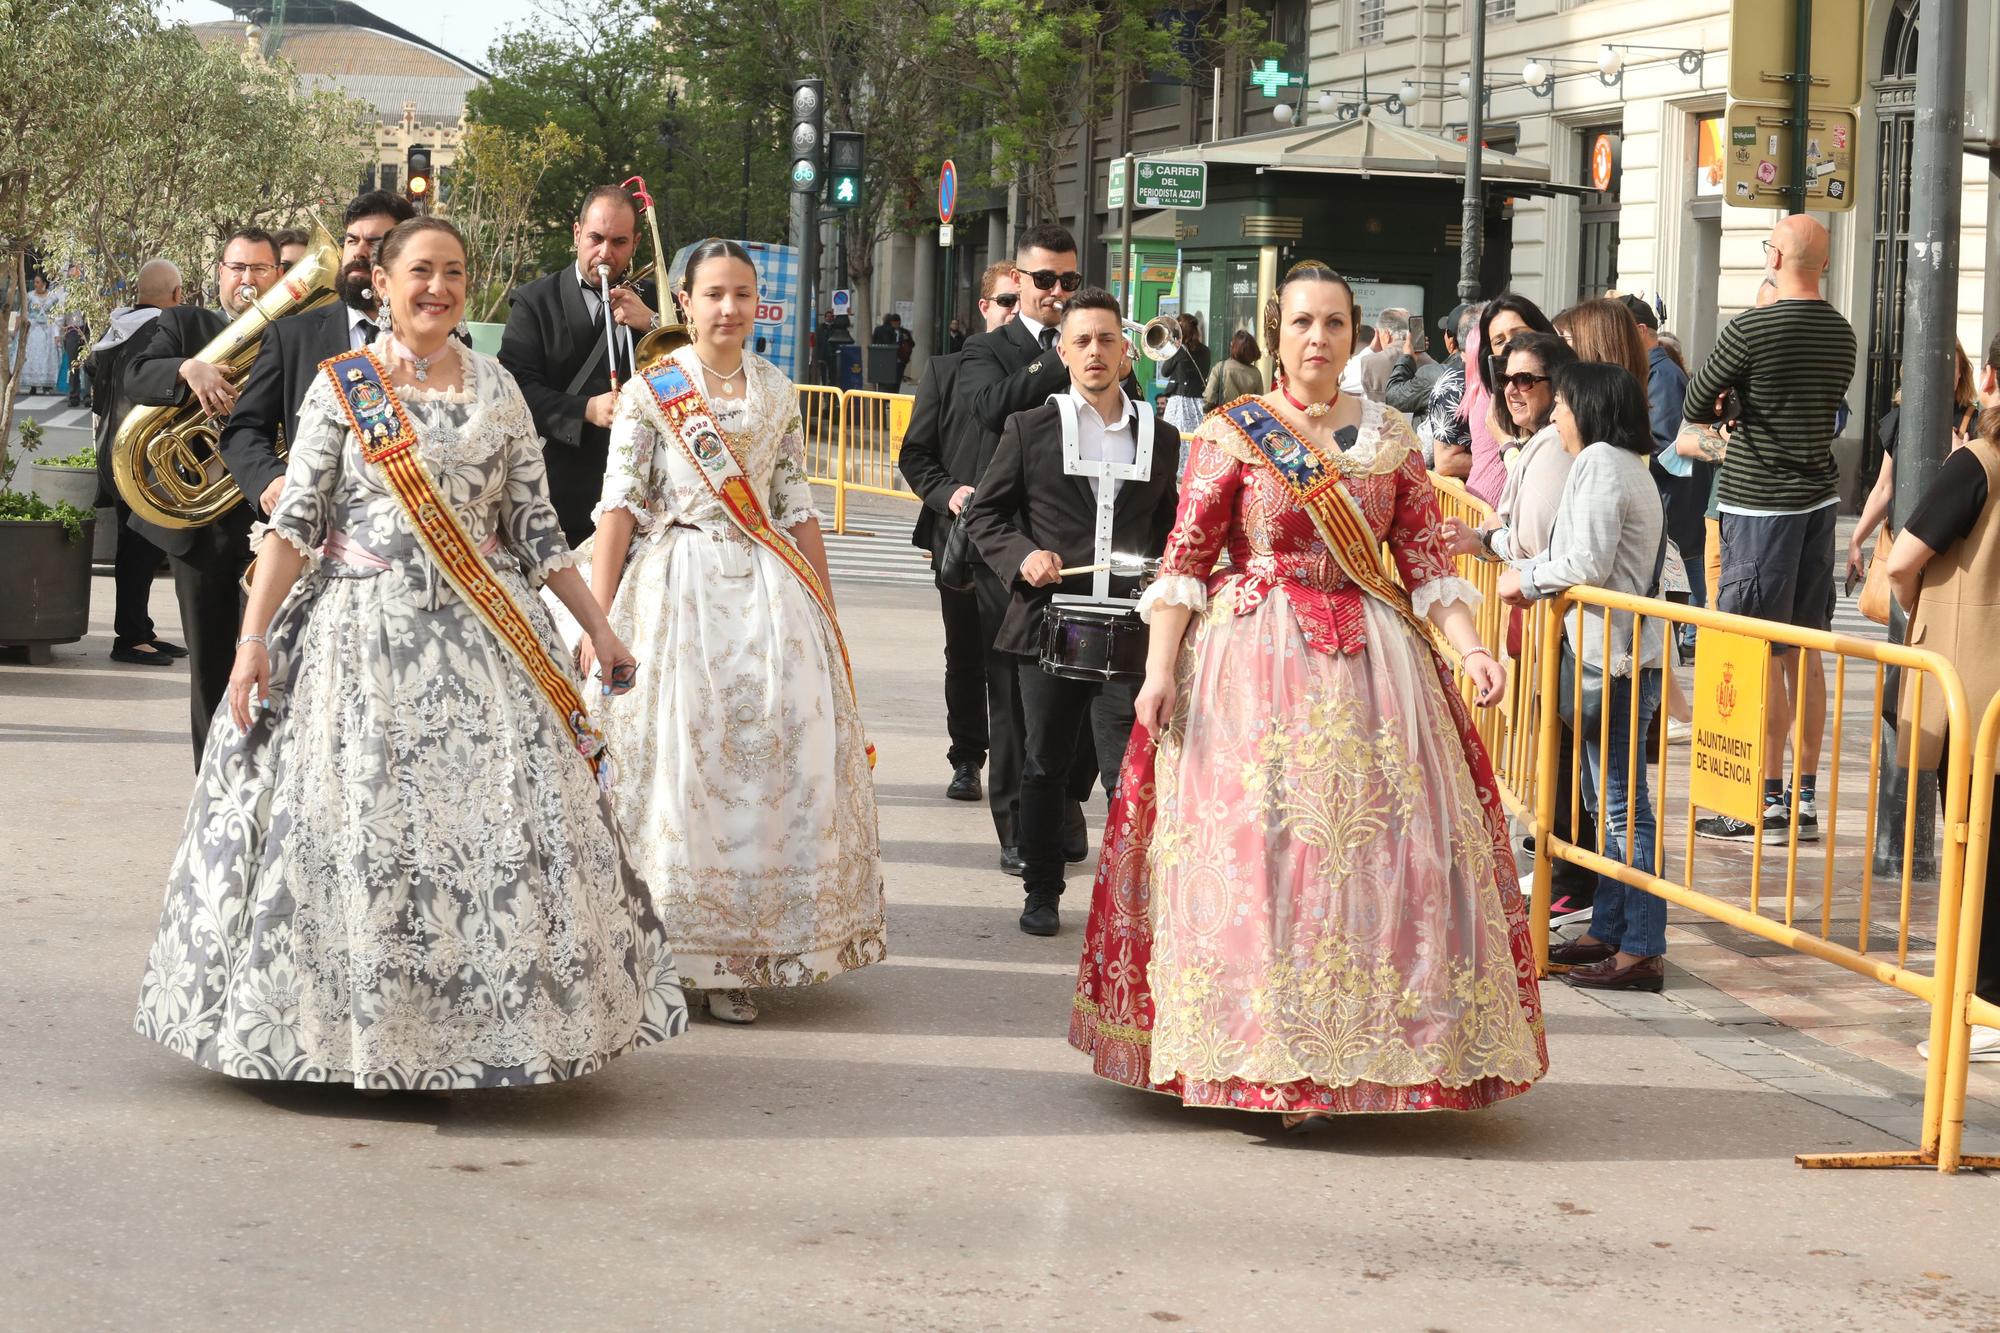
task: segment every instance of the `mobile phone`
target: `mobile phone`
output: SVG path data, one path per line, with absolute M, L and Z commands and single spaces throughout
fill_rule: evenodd
M 1851 569 L 1846 575 L 1844 581 L 1844 596 L 1853 597 L 1859 581 Z

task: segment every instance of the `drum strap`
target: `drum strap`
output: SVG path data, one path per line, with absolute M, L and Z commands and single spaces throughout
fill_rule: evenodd
M 1137 417 L 1135 458 L 1132 463 L 1122 464 L 1081 457 L 1078 403 L 1068 390 L 1049 397 L 1058 408 L 1060 421 L 1064 474 L 1089 478 L 1095 483 L 1096 513 L 1092 562 L 1099 566 L 1092 577 L 1092 597 L 1101 601 L 1110 597 L 1110 563 L 1113 552 L 1113 531 L 1116 498 L 1123 480 L 1150 481 L 1156 420 L 1151 405 L 1143 400 L 1131 403 Z

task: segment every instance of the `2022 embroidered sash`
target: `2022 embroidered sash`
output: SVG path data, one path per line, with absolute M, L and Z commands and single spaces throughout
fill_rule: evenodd
M 602 788 L 609 791 L 616 773 L 603 738 L 567 673 L 551 654 L 442 497 L 414 452 L 417 438 L 405 410 L 371 351 L 366 348 L 324 360 L 319 368 L 326 373 L 368 463 L 373 464 L 406 513 L 427 554 L 467 603 L 516 659 L 568 731 L 578 753 L 590 764 Z
M 1224 409 L 1223 416 L 1241 437 L 1267 460 L 1310 519 L 1342 569 L 1356 585 L 1388 605 L 1422 635 L 1429 637 L 1431 627 L 1416 615 L 1408 593 L 1387 574 L 1379 559 L 1380 544 L 1341 481 L 1340 473 L 1291 432 L 1288 427 L 1255 398 L 1245 398 Z
M 675 441 L 729 517 L 751 541 L 774 555 L 804 586 L 822 612 L 842 662 L 852 702 L 860 709 L 849 654 L 829 595 L 808 559 L 771 521 L 702 395 L 685 370 L 672 359 L 664 359 L 642 371 L 642 376 Z M 877 760 L 872 742 L 865 747 L 871 769 Z

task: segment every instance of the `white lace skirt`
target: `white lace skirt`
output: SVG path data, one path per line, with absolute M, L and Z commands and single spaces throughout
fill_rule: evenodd
M 620 1052 L 682 1031 L 687 1019 L 665 935 L 628 860 L 594 776 L 519 665 L 448 587 L 428 594 L 396 573 L 349 579 L 312 572 L 295 589 L 270 627 L 273 707 L 241 734 L 223 709 L 210 735 L 142 987 L 137 1030 L 209 1068 L 241 1078 L 350 1082 L 375 1088 L 461 1088 L 546 1082 L 590 1072 Z M 554 632 L 517 573 L 501 575 L 551 645 Z
M 774 556 L 727 532 L 667 526 L 657 538 L 637 538 L 611 612 L 612 625 L 640 663 L 635 688 L 619 697 L 588 694 L 619 769 L 611 801 L 674 949 L 683 986 L 707 989 L 807 985 L 882 959 L 886 951 L 877 812 L 861 722 L 826 618 L 799 580 Z

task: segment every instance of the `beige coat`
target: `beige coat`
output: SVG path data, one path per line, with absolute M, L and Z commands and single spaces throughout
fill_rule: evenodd
M 1934 556 L 1922 569 L 1917 607 L 1910 624 L 1908 644 L 1940 653 L 1956 669 L 1966 689 L 1968 742 L 2000 686 L 2000 445 L 1976 438 L 1962 447 L 1975 451 L 1987 474 L 1987 501 L 1971 532 L 1947 551 Z M 1922 691 L 1917 760 L 1921 768 L 1935 768 L 1941 758 L 1948 720 L 1942 691 L 1931 680 Z M 1905 671 L 1899 716 L 1902 729 L 1909 729 L 1916 673 Z

